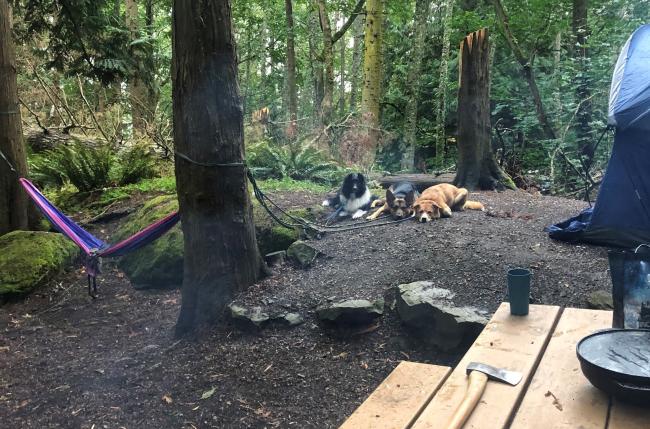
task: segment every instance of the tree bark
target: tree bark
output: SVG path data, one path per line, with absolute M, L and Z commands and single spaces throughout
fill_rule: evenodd
M 353 30 L 353 45 L 352 50 L 353 50 L 351 66 L 348 74 L 351 84 L 349 104 L 350 110 L 352 111 L 356 110 L 358 93 L 359 79 L 359 75 L 358 71 L 360 68 L 361 64 L 363 40 L 363 33 L 364 19 L 359 19 L 354 23 Z
M 414 32 L 413 43 L 410 58 L 411 62 L 406 84 L 406 94 L 407 103 L 405 117 L 406 127 L 404 135 L 404 142 L 405 148 L 401 162 L 401 169 L 407 171 L 412 171 L 414 167 L 415 157 L 416 136 L 418 105 L 420 83 L 421 65 L 424 52 L 424 43 L 426 35 L 427 22 L 429 15 L 431 0 L 416 0 L 414 20 Z
M 489 42 L 487 29 L 482 29 L 468 35 L 461 43 L 459 58 L 459 70 L 458 127 L 458 153 L 457 172 L 454 185 L 472 190 L 477 189 L 495 189 L 500 185 L 514 189 L 514 184 L 510 178 L 498 165 L 491 147 L 491 130 L 490 115 Z
M 577 103 L 580 103 L 578 111 L 576 115 L 577 127 L 576 132 L 579 151 L 583 158 L 582 164 L 584 169 L 588 170 L 594 157 L 594 144 L 592 140 L 592 135 L 591 124 L 592 116 L 591 95 L 589 73 L 589 60 L 587 46 L 589 32 L 587 16 L 588 14 L 588 0 L 573 0 L 572 27 L 575 41 L 574 48 L 574 57 L 577 70 L 576 77 L 576 81 L 577 85 L 576 89 Z
M 339 43 L 339 61 L 340 71 L 339 94 L 338 106 L 339 114 L 341 117 L 345 114 L 346 92 L 346 39 L 344 34 Z
M 323 96 L 321 104 L 321 121 L 323 125 L 327 125 L 331 122 L 333 109 L 334 68 L 334 63 L 333 44 L 330 19 L 326 9 L 325 0 L 316 0 L 318 8 L 320 25 L 323 37 L 323 47 L 322 56 L 325 68 L 325 72 L 323 86 Z
M 383 6 L 384 0 L 368 0 L 366 4 L 366 18 L 364 32 L 364 76 L 361 105 L 361 127 L 360 138 L 355 148 L 349 148 L 346 152 L 348 157 L 347 161 L 368 166 L 372 165 L 380 136 L 380 109 L 382 74 L 382 40 Z
M 331 23 L 327 10 L 326 0 L 314 0 L 319 14 L 319 18 L 320 26 L 323 37 L 323 48 L 321 57 L 324 64 L 325 70 L 323 85 L 323 97 L 321 103 L 321 123 L 325 126 L 331 122 L 334 107 L 333 102 L 334 78 L 334 54 L 333 47 L 336 42 L 343 37 L 346 32 L 354 22 L 363 7 L 365 0 L 358 0 L 351 14 L 341 28 L 336 33 L 332 34 Z
M 242 163 L 244 159 L 243 118 L 237 78 L 237 66 L 230 0 L 173 0 L 173 50 L 172 71 L 174 138 L 177 151 L 195 161 L 190 162 L 177 156 L 175 160 L 177 187 L 184 239 L 184 272 L 181 309 L 176 327 L 177 334 L 183 334 L 206 322 L 214 321 L 237 292 L 246 288 L 261 276 L 265 268 L 257 246 L 246 176 Z M 207 167 L 195 163 L 212 164 L 216 163 L 236 165 Z
M 285 0 L 285 8 L 287 32 L 286 60 L 287 76 L 287 87 L 288 97 L 289 123 L 286 131 L 287 137 L 291 140 L 295 139 L 297 128 L 297 99 L 296 76 L 296 67 L 294 41 L 294 26 L 293 19 L 292 0 Z
M 143 61 L 140 46 L 136 45 L 131 48 L 131 52 L 135 67 L 131 74 L 129 81 L 129 98 L 131 106 L 131 113 L 134 136 L 140 136 L 145 134 L 147 119 L 147 112 L 150 108 L 146 86 L 142 78 Z M 131 34 L 131 40 L 134 41 L 140 38 L 140 33 L 139 14 L 137 0 L 125 0 L 125 19 L 126 25 Z
M 435 163 L 437 168 L 443 169 L 446 140 L 446 111 L 447 107 L 446 100 L 446 91 L 448 83 L 448 64 L 450 53 L 450 37 L 452 29 L 451 21 L 453 16 L 454 0 L 446 0 L 442 14 L 442 22 L 443 30 L 442 47 L 437 98 L 436 103 L 435 148 Z
M 11 7 L 7 0 L 0 0 L 0 150 L 11 164 L 16 171 L 14 172 L 0 155 L 0 236 L 11 231 L 28 228 L 28 200 L 18 181 L 19 176 L 26 176 L 27 170 L 17 89 L 16 63 L 12 32 Z
M 509 20 L 503 7 L 500 0 L 492 0 L 496 12 L 497 20 L 504 34 L 505 39 L 522 69 L 522 74 L 528 85 L 532 96 L 535 107 L 538 120 L 547 139 L 553 140 L 556 139 L 556 133 L 553 125 L 546 114 L 539 91 L 536 81 L 533 69 L 532 60 L 527 59 L 511 31 L 509 25 Z
M 321 105 L 323 98 L 323 82 L 324 78 L 322 54 L 322 49 L 319 49 L 318 39 L 314 36 L 320 31 L 317 5 L 314 6 L 309 14 L 308 20 L 309 30 L 309 38 L 308 36 L 309 47 L 310 67 L 312 76 L 313 92 L 313 110 L 314 126 L 317 127 L 321 122 Z

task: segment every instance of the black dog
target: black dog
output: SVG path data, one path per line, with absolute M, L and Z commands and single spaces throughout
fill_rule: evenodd
M 350 216 L 354 219 L 360 218 L 367 213 L 370 208 L 372 203 L 377 197 L 371 194 L 367 186 L 365 177 L 360 173 L 351 173 L 346 176 L 340 189 L 335 196 L 327 199 L 323 201 L 322 205 L 332 207 L 336 209 L 334 213 L 328 217 L 328 221 L 333 219 L 337 216 L 343 217 Z

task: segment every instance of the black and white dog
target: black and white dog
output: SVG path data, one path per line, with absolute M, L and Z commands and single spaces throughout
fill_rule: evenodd
M 341 217 L 350 216 L 354 219 L 360 218 L 367 213 L 370 208 L 372 203 L 377 197 L 371 194 L 367 186 L 365 177 L 360 173 L 351 173 L 346 176 L 340 189 L 335 196 L 327 199 L 323 201 L 322 205 L 332 207 L 337 210 L 328 217 L 328 221 L 333 219 L 337 216 Z

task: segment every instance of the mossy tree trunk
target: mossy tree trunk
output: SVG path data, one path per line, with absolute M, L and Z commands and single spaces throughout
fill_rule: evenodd
M 382 42 L 383 6 L 384 0 L 367 0 L 366 5 L 366 18 L 364 28 L 364 48 L 363 83 L 361 105 L 361 119 L 357 138 L 350 140 L 350 144 L 342 148 L 342 157 L 348 164 L 360 164 L 369 167 L 374 161 L 375 153 L 380 137 L 380 108 L 382 76 Z
M 458 128 L 458 153 L 457 174 L 454 180 L 454 185 L 471 189 L 494 189 L 500 185 L 510 188 L 515 188 L 514 184 L 508 175 L 498 165 L 491 147 L 491 129 L 489 96 L 490 92 L 489 65 L 489 42 L 487 29 L 482 29 L 468 35 L 461 43 L 459 58 L 459 71 Z
M 451 23 L 453 14 L 454 0 L 446 0 L 443 11 L 442 18 L 443 33 L 442 44 L 442 48 L 439 73 L 439 79 L 436 106 L 435 139 L 435 163 L 437 168 L 442 169 L 444 166 L 444 161 L 446 138 L 446 111 L 447 107 L 446 103 L 448 79 L 448 65 L 450 53 L 450 37 L 452 29 Z
M 0 0 L 0 150 L 17 171 L 12 171 L 5 161 L 0 155 L 0 236 L 11 231 L 28 228 L 28 200 L 18 181 L 18 176 L 26 176 L 27 171 L 25 150 L 23 140 L 20 109 L 18 100 L 15 51 L 12 36 L 11 7 L 7 0 Z
M 286 56 L 287 82 L 287 95 L 289 115 L 289 121 L 286 133 L 288 138 L 292 140 L 295 138 L 297 130 L 297 98 L 296 75 L 296 66 L 294 42 L 294 26 L 293 19 L 292 0 L 285 0 L 285 8 L 287 37 Z M 250 67 L 247 64 L 247 79 L 249 79 L 248 72 Z
M 358 0 L 351 14 L 341 28 L 336 33 L 332 33 L 331 22 L 327 10 L 326 0 L 315 0 L 315 4 L 318 11 L 320 26 L 323 37 L 323 48 L 321 56 L 325 69 L 323 85 L 323 97 L 321 103 L 321 123 L 325 126 L 331 123 L 334 107 L 333 102 L 334 80 L 334 44 L 341 39 L 356 19 L 363 7 L 365 0 Z
M 594 154 L 594 143 L 592 139 L 592 131 L 591 127 L 592 115 L 591 94 L 589 72 L 589 59 L 587 46 L 589 34 L 588 19 L 588 0 L 573 0 L 572 27 L 575 41 L 574 48 L 574 58 L 577 66 L 576 83 L 576 92 L 577 102 L 580 103 L 576 117 L 577 127 L 576 132 L 579 151 L 582 156 L 582 165 L 586 172 L 590 169 Z
M 352 111 L 356 110 L 357 104 L 359 81 L 359 75 L 358 71 L 360 68 L 362 55 L 364 18 L 360 17 L 355 22 L 353 26 L 353 47 L 352 60 L 348 74 L 350 82 L 350 89 L 349 106 Z
M 151 110 L 147 87 L 142 76 L 144 68 L 142 50 L 141 48 L 142 44 L 133 44 L 131 53 L 135 64 L 135 66 L 129 78 L 129 98 L 131 106 L 131 113 L 134 136 L 140 136 L 145 134 L 147 121 L 151 118 L 149 114 Z M 131 34 L 131 40 L 135 41 L 141 38 L 139 12 L 137 0 L 125 0 L 125 20 Z
M 173 5 L 173 50 L 172 73 L 174 135 L 176 150 L 195 162 L 176 157 L 177 190 L 184 237 L 184 271 L 181 308 L 176 328 L 177 334 L 183 334 L 206 322 L 214 321 L 237 292 L 246 288 L 263 274 L 265 267 L 257 246 L 246 176 L 241 164 L 244 158 L 243 121 L 237 78 L 237 61 L 232 23 L 231 4 L 229 0 L 197 0 L 191 1 L 174 0 Z M 205 167 L 194 163 L 237 164 L 229 167 Z
M 417 0 L 415 6 L 414 35 L 410 58 L 411 61 L 406 84 L 406 94 L 407 102 L 405 118 L 406 126 L 404 137 L 404 141 L 405 149 L 402 156 L 401 165 L 402 170 L 409 171 L 413 171 L 415 158 L 417 119 L 419 95 L 421 67 L 422 60 L 424 53 L 424 43 L 426 35 L 427 23 L 429 15 L 431 0 Z
M 323 98 L 321 102 L 321 121 L 323 125 L 329 124 L 332 118 L 333 104 L 334 72 L 334 61 L 333 44 L 330 19 L 326 7 L 325 0 L 316 0 L 318 9 L 320 25 L 323 37 L 323 47 L 322 56 L 325 68 L 324 82 L 323 87 Z

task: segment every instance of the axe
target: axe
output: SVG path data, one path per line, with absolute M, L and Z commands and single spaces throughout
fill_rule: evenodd
M 462 401 L 446 425 L 446 429 L 461 429 L 468 418 L 479 401 L 485 389 L 488 379 L 505 383 L 515 386 L 520 382 L 523 374 L 498 368 L 482 363 L 472 362 L 467 365 L 467 372 L 469 380 L 469 385 Z

